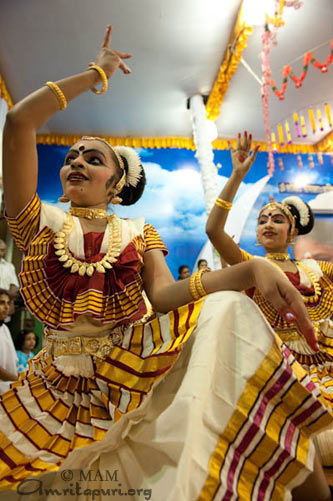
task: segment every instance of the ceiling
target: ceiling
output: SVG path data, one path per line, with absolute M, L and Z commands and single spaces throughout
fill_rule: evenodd
M 124 76 L 120 71 L 113 77 L 108 93 L 102 96 L 87 92 L 71 103 L 66 111 L 57 113 L 44 128 L 42 132 L 69 134 L 81 133 L 135 137 L 192 136 L 191 116 L 186 106 L 188 98 L 197 93 L 208 95 L 218 73 L 240 5 L 240 0 L 93 0 L 2 0 L 0 23 L 0 72 L 15 103 L 48 80 L 55 80 L 83 71 L 94 57 L 108 23 L 113 24 L 112 47 L 119 50 L 133 52 L 133 58 L 129 62 L 133 74 Z M 297 76 L 302 72 L 304 52 L 319 46 L 313 53 L 320 61 L 326 60 L 329 53 L 329 41 L 333 36 L 333 0 L 305 0 L 299 10 L 285 9 L 285 26 L 278 31 L 278 47 L 273 48 L 271 55 L 272 76 L 281 87 L 283 65 L 291 63 Z M 260 86 L 253 76 L 240 64 L 231 81 L 216 123 L 219 137 L 235 137 L 240 129 L 252 130 L 256 140 L 265 140 L 261 103 Z M 293 83 L 289 82 L 285 100 L 280 102 L 274 94 L 270 98 L 270 122 L 273 127 L 287 118 L 292 125 L 292 112 L 297 111 L 306 113 L 309 106 L 329 102 L 333 114 L 333 64 L 325 75 L 311 65 L 302 88 L 296 89 Z M 254 26 L 254 30 L 243 53 L 243 57 L 257 75 L 261 75 L 260 51 L 262 27 Z M 323 138 L 330 130 L 312 135 L 310 123 L 307 122 L 308 137 L 303 142 L 313 143 Z

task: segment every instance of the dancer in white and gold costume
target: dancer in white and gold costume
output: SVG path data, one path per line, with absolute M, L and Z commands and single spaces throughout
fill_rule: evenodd
M 131 56 L 108 48 L 112 29 L 108 28 L 104 42 L 96 57 L 95 64 L 84 72 L 44 86 L 13 107 L 7 118 L 4 134 L 4 185 L 7 220 L 17 244 L 25 253 L 21 275 L 21 292 L 27 306 L 45 326 L 45 348 L 29 362 L 29 368 L 0 400 L 0 485 L 5 498 L 17 488 L 18 497 L 31 477 L 59 490 L 70 488 L 64 474 L 69 471 L 117 472 L 118 484 L 87 477 L 80 479 L 80 492 L 70 493 L 70 499 L 90 499 L 88 489 L 99 489 L 100 499 L 110 499 L 105 489 L 113 487 L 113 498 L 168 500 L 290 499 L 293 488 L 308 481 L 319 490 L 323 479 L 311 437 L 331 424 L 332 418 L 321 399 L 320 391 L 278 339 L 254 303 L 238 291 L 255 286 L 281 312 L 290 311 L 297 316 L 300 327 L 312 349 L 317 350 L 317 341 L 300 295 L 269 262 L 259 267 L 255 259 L 232 268 L 215 272 L 200 270 L 189 279 L 174 281 L 163 259 L 166 249 L 156 230 L 142 219 L 122 220 L 105 212 L 109 202 L 127 204 L 135 203 L 142 193 L 145 181 L 144 172 L 136 152 L 128 148 L 113 148 L 101 138 L 82 137 L 69 151 L 60 173 L 65 198 L 72 203 L 69 213 L 41 202 L 36 192 L 37 174 L 36 131 L 57 111 L 66 107 L 67 102 L 101 82 L 106 91 L 108 80 L 120 67 L 125 74 L 129 71 L 123 60 Z M 53 498 L 41 488 L 38 499 Z M 144 290 L 154 311 L 148 312 Z

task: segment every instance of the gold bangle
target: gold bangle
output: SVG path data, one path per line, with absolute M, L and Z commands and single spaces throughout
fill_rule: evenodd
M 232 205 L 232 203 L 224 200 L 220 198 L 217 198 L 215 202 L 215 205 L 219 207 L 228 211 L 231 209 Z
M 200 296 L 195 285 L 196 273 L 190 277 L 189 286 L 189 290 L 193 300 L 197 300 L 201 297 Z
M 203 286 L 202 281 L 202 275 L 207 272 L 210 271 L 209 268 L 204 268 L 200 270 L 196 273 L 195 282 L 195 284 L 196 290 L 199 296 L 202 297 L 207 295 L 207 293 Z
M 66 109 L 67 105 L 67 101 L 64 94 L 60 88 L 57 84 L 51 81 L 49 81 L 44 84 L 48 86 L 55 96 L 59 104 L 60 110 L 62 110 Z
M 89 70 L 93 70 L 97 71 L 102 80 L 103 86 L 101 90 L 97 90 L 95 87 L 91 88 L 92 91 L 96 94 L 102 94 L 107 91 L 108 87 L 108 80 L 105 72 L 101 67 L 97 65 L 93 65 L 88 68 Z

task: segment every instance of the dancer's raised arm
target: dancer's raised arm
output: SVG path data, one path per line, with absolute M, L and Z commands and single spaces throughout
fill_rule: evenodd
M 85 71 L 76 75 L 65 78 L 55 82 L 64 97 L 56 96 L 56 92 L 46 85 L 34 92 L 18 103 L 8 112 L 5 123 L 3 139 L 3 171 L 6 212 L 9 217 L 15 217 L 28 203 L 35 193 L 37 185 L 37 161 L 36 138 L 37 131 L 60 109 L 60 103 L 63 98 L 63 105 L 101 82 L 101 76 L 99 72 L 88 67 Z M 88 66 L 97 65 L 102 69 L 108 79 L 120 68 L 125 74 L 131 72 L 122 59 L 130 58 L 131 54 L 118 52 L 109 48 L 111 36 L 111 26 L 108 26 L 103 42 L 96 56 L 95 62 Z
M 245 132 L 243 140 L 239 133 L 236 149 L 233 148 L 229 142 L 233 169 L 231 176 L 225 185 L 207 220 L 206 229 L 207 234 L 213 245 L 227 263 L 234 264 L 242 262 L 242 255 L 240 250 L 235 242 L 224 230 L 230 207 L 241 183 L 255 160 L 259 147 L 256 147 L 251 156 L 250 153 L 252 142 L 252 136 Z

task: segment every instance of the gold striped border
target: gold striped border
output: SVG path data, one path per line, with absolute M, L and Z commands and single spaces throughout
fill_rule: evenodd
M 209 473 L 197 501 L 207 501 L 213 499 L 220 485 L 220 474 L 228 447 L 236 438 L 251 409 L 258 397 L 258 388 L 265 388 L 266 383 L 270 381 L 276 369 L 281 363 L 281 351 L 277 346 L 273 346 L 264 359 L 254 375 L 248 380 L 245 388 L 237 404 L 237 409 L 231 417 L 225 430 L 219 437 L 215 448 L 209 460 L 208 469 Z M 246 459 L 238 478 L 239 494 L 241 499 L 250 500 L 251 489 L 257 477 L 257 470 L 252 467 L 254 462 L 259 468 L 271 457 L 279 441 L 279 433 L 285 423 L 285 418 L 292 415 L 311 394 L 298 383 L 289 385 L 288 389 L 283 395 L 283 400 L 288 403 L 284 414 L 281 409 L 279 404 L 266 421 L 265 430 L 265 435 L 256 448 Z M 320 417 L 310 424 L 306 424 L 312 418 L 308 418 L 301 424 L 305 431 L 299 435 L 296 452 L 296 460 L 291 462 L 284 470 L 282 475 L 278 476 L 279 482 L 275 484 L 271 499 L 282 499 L 281 485 L 288 485 L 292 479 L 296 477 L 299 472 L 306 464 L 309 446 L 309 435 L 329 425 L 333 418 L 327 413 L 323 413 Z M 294 364 L 293 371 L 298 381 L 302 379 L 306 373 L 299 365 Z

